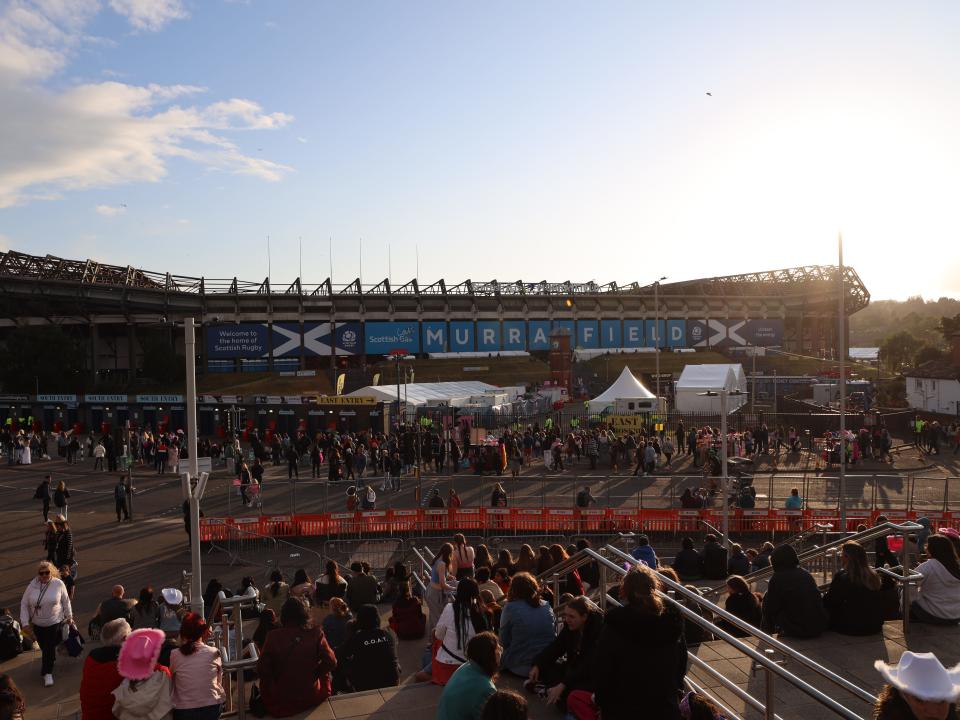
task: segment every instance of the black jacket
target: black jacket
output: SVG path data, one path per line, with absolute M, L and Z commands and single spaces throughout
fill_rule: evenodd
M 700 578 L 702 575 L 702 560 L 700 554 L 694 549 L 682 549 L 677 553 L 671 566 L 683 580 Z
M 338 662 L 353 690 L 360 691 L 396 686 L 398 684 L 401 670 L 397 655 L 396 641 L 392 634 L 382 629 L 377 629 L 354 632 L 336 651 Z
M 828 618 L 816 582 L 809 572 L 800 567 L 795 548 L 784 545 L 775 549 L 771 558 L 774 571 L 762 603 L 763 611 L 762 629 L 769 632 L 777 631 L 787 636 L 800 637 L 817 637 L 827 628 Z
M 762 611 L 754 596 L 750 595 L 737 594 L 727 596 L 724 607 L 728 612 L 758 628 L 759 628 L 762 620 Z M 720 621 L 720 626 L 735 636 L 744 638 L 748 633 L 728 622 Z
M 823 603 L 829 615 L 829 625 L 830 629 L 843 634 L 854 635 L 869 635 L 881 632 L 884 620 L 884 598 L 881 590 L 871 590 L 861 585 L 854 585 L 845 570 L 840 570 L 834 577 L 829 589 L 823 598 Z
M 552 673 L 547 668 L 559 663 L 556 674 L 564 685 L 567 693 L 573 690 L 594 690 L 593 668 L 598 644 L 603 626 L 603 615 L 598 612 L 591 612 L 588 616 L 582 631 L 572 632 L 565 625 L 552 643 L 534 657 L 532 664 L 540 668 L 542 677 L 549 677 Z
M 653 615 L 638 608 L 628 605 L 608 610 L 598 644 L 595 667 L 595 696 L 604 720 L 636 720 L 640 706 L 644 709 L 644 716 L 664 720 L 675 720 L 680 718 L 677 693 L 682 684 L 686 669 L 686 645 L 683 638 L 683 621 L 678 611 L 668 606 L 661 615 Z
M 727 576 L 727 551 L 719 542 L 709 542 L 705 544 L 702 556 L 702 574 L 705 579 L 725 579 Z
M 72 540 L 72 531 L 68 529 L 58 533 L 56 543 L 56 564 L 58 568 L 64 565 L 73 565 L 75 558 L 75 553 Z
M 731 556 L 728 565 L 728 570 L 730 575 L 748 575 L 751 571 L 751 564 L 749 559 L 742 551 Z

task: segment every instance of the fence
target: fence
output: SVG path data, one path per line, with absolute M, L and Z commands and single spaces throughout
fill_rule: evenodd
M 435 495 L 448 507 L 452 498 L 458 498 L 463 509 L 489 507 L 495 487 L 500 484 L 507 494 L 509 507 L 526 509 L 555 508 L 577 508 L 578 495 L 588 487 L 597 506 L 638 510 L 680 508 L 682 495 L 687 488 L 696 491 L 720 482 L 720 478 L 703 474 L 644 476 L 622 475 L 580 475 L 576 474 L 501 476 L 464 473 L 459 475 L 406 476 L 400 481 L 403 492 L 383 491 L 384 477 L 365 477 L 360 482 L 370 484 L 377 495 L 375 510 L 397 511 L 427 507 Z M 845 505 L 851 509 L 877 511 L 895 510 L 946 511 L 960 507 L 960 477 L 911 474 L 847 472 L 844 491 Z M 333 513 L 347 510 L 346 488 L 353 483 L 329 483 L 324 480 L 294 482 L 272 481 L 263 484 L 258 508 L 244 508 L 237 502 L 227 503 L 226 516 L 256 518 L 264 516 L 277 517 L 280 524 L 287 515 L 307 515 Z M 797 489 L 806 509 L 828 509 L 840 506 L 839 480 L 836 474 L 815 475 L 801 467 L 797 471 L 753 475 L 754 507 L 748 509 L 769 510 L 783 508 L 793 489 Z M 707 496 L 707 508 L 723 506 L 720 492 Z
M 688 533 L 701 531 L 703 522 L 719 527 L 723 514 L 718 510 L 603 508 L 592 509 L 550 508 L 460 508 L 456 509 L 418 509 L 333 513 L 306 515 L 265 516 L 258 518 L 202 518 L 200 532 L 202 542 L 220 543 L 235 535 L 236 523 L 242 520 L 245 533 L 268 537 L 333 536 L 347 538 L 395 536 L 419 536 L 458 532 L 489 535 L 561 535 L 628 532 Z M 946 526 L 960 529 L 960 511 L 933 511 L 847 510 L 846 528 L 841 528 L 839 512 L 834 508 L 797 510 L 735 510 L 730 513 L 730 532 L 773 535 L 780 533 L 792 534 L 814 523 L 829 524 L 838 529 L 855 530 L 858 524 L 873 524 L 881 513 L 896 523 L 927 516 L 935 528 Z

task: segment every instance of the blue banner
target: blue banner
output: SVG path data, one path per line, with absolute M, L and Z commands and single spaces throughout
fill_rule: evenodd
M 565 330 L 569 333 L 571 340 L 571 348 L 575 347 L 576 343 L 575 329 L 573 320 L 553 320 L 551 326 L 551 331 L 559 329 Z
M 528 322 L 528 343 L 527 347 L 529 351 L 550 350 L 549 336 L 550 332 L 550 322 L 545 320 L 532 320 Z
M 600 344 L 602 348 L 618 348 L 622 347 L 622 341 L 621 322 L 618 320 L 602 320 L 600 324 L 601 330 L 601 340 Z
M 592 349 L 599 347 L 599 324 L 597 320 L 578 320 L 576 324 L 576 337 L 575 348 Z
M 301 351 L 302 343 L 301 331 L 299 323 L 273 323 L 272 328 L 272 345 L 273 349 L 272 353 L 275 358 L 291 356 L 299 356 Z
M 708 320 L 692 320 L 687 322 L 687 334 L 688 344 L 692 347 L 711 347 L 722 348 L 753 346 L 774 346 L 782 344 L 783 328 L 783 321 L 779 319 L 755 320 L 710 319 Z
M 500 325 L 499 321 L 477 321 L 477 350 L 484 352 L 498 352 L 500 349 Z
M 630 348 L 644 347 L 644 320 L 624 320 L 623 325 L 623 347 Z
M 433 353 L 446 352 L 448 335 L 447 330 L 447 323 L 442 321 L 426 321 L 422 323 L 422 345 L 424 352 Z
M 475 350 L 474 333 L 474 323 L 471 321 L 452 321 L 450 324 L 450 352 L 472 352 Z
M 361 326 L 359 322 L 349 322 L 345 323 L 337 323 L 335 333 L 336 353 L 339 355 L 354 355 L 362 353 L 361 338 Z
M 520 351 L 526 350 L 526 323 L 523 321 L 503 321 L 503 350 Z
M 644 326 L 645 328 L 645 347 L 666 347 L 665 336 L 665 320 L 645 320 Z
M 671 348 L 682 347 L 686 347 L 686 320 L 667 320 L 666 338 L 667 346 Z
M 419 351 L 419 329 L 417 321 L 407 321 L 403 322 L 365 322 L 365 337 L 364 345 L 366 354 L 386 354 L 393 350 L 405 350 L 410 353 L 415 353 Z
M 269 345 L 268 326 L 264 324 L 231 324 L 227 325 L 209 326 L 206 330 L 206 349 L 208 358 L 250 358 L 267 357 L 269 353 Z

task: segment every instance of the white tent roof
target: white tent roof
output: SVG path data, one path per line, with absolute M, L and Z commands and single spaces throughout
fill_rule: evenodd
M 741 364 L 702 364 L 698 365 L 686 365 L 676 385 L 677 391 L 690 390 L 717 390 L 724 389 L 731 390 L 735 389 L 746 390 L 746 384 L 745 375 Z
M 621 399 L 650 399 L 655 397 L 631 372 L 628 367 L 624 367 L 618 379 L 605 391 L 595 398 L 589 401 L 588 405 L 591 412 L 597 412 Z
M 431 399 L 462 399 L 499 391 L 499 387 L 478 381 L 464 381 L 460 382 L 410 383 L 400 385 L 400 396 L 410 405 L 420 405 Z M 397 384 L 378 386 L 367 386 L 348 394 L 350 396 L 375 397 L 378 401 L 386 402 L 397 401 Z

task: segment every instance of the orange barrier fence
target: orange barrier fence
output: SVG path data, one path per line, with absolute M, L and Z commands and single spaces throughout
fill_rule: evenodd
M 253 517 L 201 518 L 200 537 L 205 543 L 230 539 L 232 527 L 238 532 L 270 537 L 339 536 L 428 535 L 440 532 L 541 534 L 609 533 L 620 532 L 696 532 L 702 530 L 701 519 L 719 529 L 723 516 L 718 509 L 699 510 L 610 508 L 604 509 L 528 508 L 457 508 L 453 509 L 408 509 L 331 513 L 311 515 L 276 515 Z M 815 523 L 826 523 L 838 531 L 840 524 L 839 512 L 834 509 L 797 510 L 737 510 L 730 512 L 730 533 L 794 533 Z M 934 530 L 940 527 L 960 528 L 960 512 L 877 511 L 847 510 L 846 530 L 856 530 L 858 524 L 872 525 L 881 514 L 894 523 L 928 517 Z

